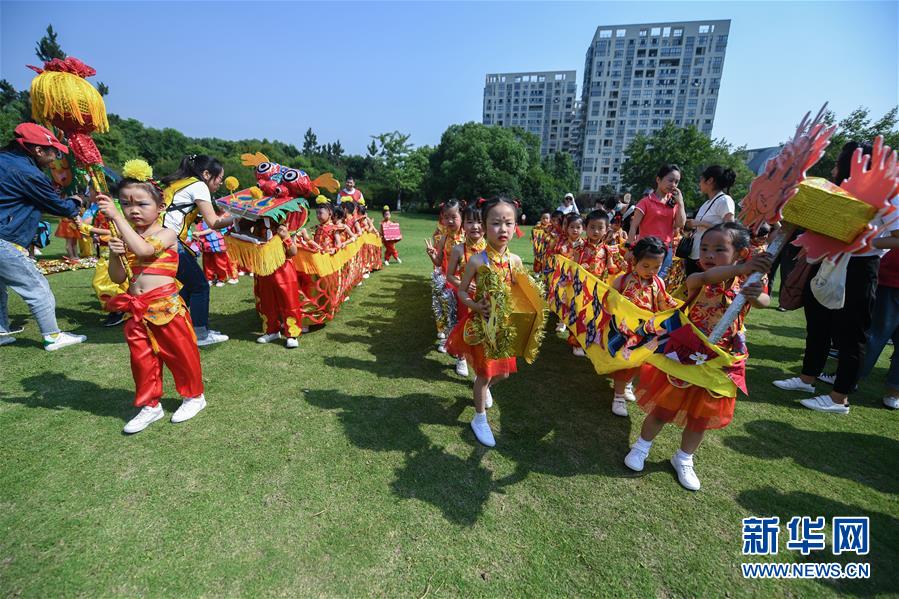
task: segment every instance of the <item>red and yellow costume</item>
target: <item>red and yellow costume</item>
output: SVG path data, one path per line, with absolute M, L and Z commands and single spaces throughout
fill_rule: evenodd
M 382 218 L 380 231 L 383 242 L 385 249 L 384 260 L 388 260 L 392 258 L 399 259 L 399 255 L 396 248 L 397 240 L 389 241 L 384 238 L 384 234 L 383 227 L 384 223 L 392 222 Z
M 610 247 L 604 243 L 595 243 L 587 239 L 583 245 L 574 257 L 578 263 L 595 276 L 604 281 L 608 278 L 616 275 L 621 271 L 620 266 L 616 258 L 619 254 L 617 248 Z
M 125 254 L 132 273 L 132 282 L 141 274 L 169 276 L 173 282 L 139 295 L 120 294 L 106 302 L 107 311 L 124 312 L 129 314 L 124 330 L 131 357 L 131 368 L 136 387 L 135 407 L 157 406 L 162 395 L 162 366 L 166 366 L 172 373 L 178 393 L 187 399 L 201 396 L 204 390 L 199 352 L 191 320 L 174 279 L 178 265 L 178 253 L 175 247 L 164 249 L 158 238 L 150 236 L 145 240 L 157 249 L 153 256 L 141 260 L 129 251 Z
M 80 239 L 81 235 L 79 230 L 74 220 L 67 218 L 60 218 L 57 228 L 54 235 L 57 237 L 67 239 Z
M 667 422 L 673 422 L 694 431 L 723 428 L 732 421 L 736 397 L 716 396 L 704 388 L 690 384 L 670 376 L 645 363 L 641 368 L 638 392 L 638 402 L 643 410 Z M 694 300 L 690 302 L 687 311 L 690 321 L 705 334 L 709 335 L 739 292 L 745 278 L 737 278 L 727 282 L 703 286 Z M 739 388 L 745 389 L 745 360 L 747 356 L 744 321 L 750 307 L 748 302 L 736 320 L 731 325 L 719 341 L 718 346 L 743 358 L 732 367 L 729 375 Z
M 299 298 L 299 286 L 296 267 L 285 255 L 283 263 L 273 272 L 267 275 L 256 274 L 254 278 L 254 293 L 256 300 L 256 308 L 262 320 L 265 334 L 280 332 L 288 338 L 298 338 L 301 334 L 301 323 L 302 315 Z M 285 242 L 281 240 L 284 244 L 293 242 Z
M 650 282 L 644 282 L 635 272 L 628 270 L 616 284 L 620 294 L 626 298 L 639 308 L 652 312 L 659 312 L 676 307 L 679 303 L 667 293 L 664 282 L 655 274 Z M 629 382 L 641 371 L 640 367 L 615 371 L 612 375 L 615 381 Z
M 450 333 L 446 346 L 448 353 L 465 358 L 469 365 L 473 367 L 477 375 L 486 378 L 511 374 L 517 371 L 517 363 L 515 357 L 492 359 L 486 357 L 483 344 L 470 345 L 465 339 L 465 332 L 466 324 L 473 318 L 481 318 L 480 314 L 466 310 L 464 316 L 460 315 L 459 321 Z M 506 286 L 511 287 L 513 280 L 511 261 L 511 254 L 508 250 L 501 254 L 488 245 L 481 255 L 490 269 L 495 272 L 500 273 Z M 475 286 L 481 285 L 480 280 L 482 275 L 478 273 Z
M 565 237 L 560 238 L 556 245 L 554 252 L 555 255 L 561 255 L 572 260 L 576 260 L 584 243 L 583 239 L 579 239 L 572 241 L 565 236 Z
M 337 240 L 335 235 L 339 230 L 341 226 L 331 222 L 323 224 L 319 224 L 315 226 L 313 234 L 313 240 L 321 247 L 323 252 L 328 253 L 333 253 L 337 248 Z

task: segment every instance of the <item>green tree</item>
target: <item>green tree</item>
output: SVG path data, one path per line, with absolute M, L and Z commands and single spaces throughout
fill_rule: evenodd
M 373 179 L 384 184 L 392 190 L 399 206 L 402 201 L 404 192 L 412 193 L 420 189 L 425 176 L 427 159 L 430 151 L 426 148 L 421 151 L 413 151 L 412 145 L 409 141 L 410 135 L 395 131 L 371 136 L 377 150 L 373 156 L 374 160 Z
M 809 175 L 829 178 L 838 156 L 845 143 L 849 141 L 872 142 L 877 135 L 883 135 L 885 144 L 893 148 L 899 147 L 899 135 L 897 107 L 893 107 L 877 120 L 872 120 L 869 109 L 860 106 L 840 120 L 827 148 L 824 155 L 809 171 Z M 836 114 L 828 110 L 824 117 L 824 122 L 829 125 L 836 123 Z
M 53 29 L 52 24 L 46 28 L 46 33 L 38 42 L 35 48 L 35 52 L 37 56 L 41 61 L 46 62 L 56 58 L 60 59 L 64 59 L 68 56 L 61 48 L 57 41 L 57 34 Z
M 304 137 L 302 153 L 307 156 L 311 156 L 319 152 L 320 150 L 316 135 L 310 127 L 304 135 Z
M 638 198 L 647 187 L 654 187 L 656 174 L 660 166 L 666 164 L 676 164 L 681 168 L 682 176 L 681 188 L 687 209 L 694 209 L 705 200 L 699 190 L 699 176 L 707 166 L 716 164 L 733 169 L 738 177 L 730 194 L 738 201 L 746 194 L 753 175 L 744 162 L 742 149 L 734 149 L 725 141 L 711 139 L 694 127 L 681 128 L 668 121 L 662 128 L 647 136 L 640 133 L 634 138 L 625 151 L 626 158 L 621 168 L 622 181 L 627 189 Z
M 101 82 L 97 82 L 96 86 L 97 90 L 101 97 L 106 97 L 109 93 L 109 89 L 107 85 L 105 83 Z

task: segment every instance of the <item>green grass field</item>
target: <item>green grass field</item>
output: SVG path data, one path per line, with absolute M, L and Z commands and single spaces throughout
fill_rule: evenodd
M 454 374 L 450 357 L 435 352 L 424 238 L 434 229 L 432 219 L 403 215 L 402 265 L 390 265 L 360 286 L 333 322 L 302 337 L 299 350 L 254 343 L 259 327 L 249 278 L 234 287 L 212 288 L 212 327 L 231 335 L 233 341 L 201 350 L 209 407 L 193 420 L 176 426 L 163 419 L 136 436 L 124 437 L 120 428 L 134 412 L 127 347 L 120 329 L 103 329 L 87 271 L 50 275 L 62 328 L 88 334 L 88 344 L 52 353 L 42 351 L 33 320 L 15 345 L 0 348 L 0 587 L 4 596 L 585 596 L 757 596 L 887 595 L 899 592 L 899 415 L 883 408 L 879 398 L 888 353 L 856 396 L 849 416 L 826 415 L 803 409 L 796 395 L 775 389 L 769 381 L 799 367 L 805 329 L 801 312 L 756 311 L 749 317 L 749 398 L 740 397 L 732 425 L 709 434 L 695 461 L 704 489 L 693 494 L 681 489 L 668 462 L 679 441 L 679 429 L 665 429 L 655 444 L 643 475 L 634 475 L 621 463 L 642 422 L 642 413 L 631 403 L 629 420 L 611 415 L 609 381 L 596 375 L 587 360 L 572 357 L 563 337 L 548 334 L 538 361 L 495 388 L 491 420 L 499 445 L 490 451 L 476 444 L 468 425 L 473 413 L 470 383 Z M 869 562 L 871 580 L 813 581 L 760 581 L 741 578 L 741 519 L 751 515 L 826 516 L 829 549 L 806 557 L 786 549 L 786 526 L 782 529 L 779 555 L 745 561 Z M 872 549 L 866 557 L 830 555 L 830 517 L 859 515 L 871 518 Z M 14 295 L 9 306 L 13 321 L 27 320 L 26 306 Z M 170 415 L 179 402 L 168 375 L 164 407 Z M 527 235 L 513 247 L 527 262 L 531 255 Z

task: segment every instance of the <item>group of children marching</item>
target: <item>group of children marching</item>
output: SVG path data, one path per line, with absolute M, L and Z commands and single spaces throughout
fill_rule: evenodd
M 130 349 L 132 371 L 136 385 L 135 404 L 141 411 L 124 426 L 124 433 L 137 433 L 164 416 L 160 400 L 162 396 L 162 367 L 168 367 L 183 401 L 171 420 L 176 423 L 190 419 L 206 406 L 197 338 L 176 278 L 179 262 L 179 239 L 175 232 L 162 226 L 160 217 L 165 209 L 164 193 L 148 164 L 141 162 L 136 166 L 126 164 L 117 190 L 118 202 L 106 195 L 99 194 L 90 212 L 83 221 L 81 233 L 93 236 L 102 249 L 93 286 L 105 309 L 120 322 L 125 320 L 125 337 Z M 288 230 L 288 222 L 276 223 L 268 241 L 283 245 L 280 264 L 266 262 L 266 272 L 246 273 L 253 277 L 257 310 L 263 322 L 264 332 L 256 341 L 268 344 L 284 335 L 287 348 L 296 348 L 301 331 L 300 286 L 297 271 L 290 259 L 300 247 L 333 255 L 365 232 L 378 233 L 363 206 L 351 201 L 336 205 L 320 195 L 315 206 L 319 223 L 311 236 L 302 228 L 294 235 Z M 238 283 L 238 267 L 228 256 L 222 232 L 211 229 L 201 222 L 193 233 L 209 284 Z M 399 261 L 396 245 L 399 232 L 391 224 L 390 210 L 384 206 L 382 225 L 391 231 L 392 240 L 388 255 Z
M 576 213 L 544 213 L 534 229 L 535 272 L 546 273 L 553 269 L 554 256 L 563 256 L 575 261 L 638 307 L 655 313 L 680 306 L 692 323 L 708 336 L 739 292 L 749 300 L 717 345 L 739 359 L 730 373 L 732 380 L 744 380 L 746 351 L 744 321 L 750 306 L 767 307 L 770 299 L 764 282 L 742 286 L 751 273 L 769 271 L 772 257 L 759 248 L 743 225 L 731 222 L 712 227 L 702 236 L 699 263 L 702 270 L 685 278 L 686 301 L 682 303 L 670 296 L 659 274 L 668 248 L 658 237 L 641 237 L 629 248 L 618 216 L 612 218 L 600 209 L 583 216 Z M 435 285 L 435 313 L 437 317 L 438 350 L 457 357 L 456 371 L 465 377 L 471 365 L 475 371 L 474 394 L 475 414 L 471 426 L 478 441 L 491 448 L 496 443 L 485 412 L 492 404 L 491 385 L 517 370 L 515 359 L 492 360 L 485 358 L 483 347 L 466 343 L 466 323 L 475 317 L 489 318 L 489 302 L 473 300 L 479 284 L 478 269 L 483 265 L 502 274 L 510 285 L 522 261 L 507 249 L 517 218 L 517 205 L 503 197 L 481 205 L 464 206 L 454 199 L 442 204 L 437 231 L 427 243 L 427 252 L 435 267 L 435 280 L 457 297 L 457 312 L 440 307 L 440 289 Z M 653 440 L 667 422 L 684 427 L 680 447 L 671 460 L 683 487 L 697 491 L 701 486 L 693 466 L 693 455 L 707 430 L 723 428 L 732 420 L 736 398 L 719 396 L 702 387 L 676 379 L 650 365 L 614 372 L 613 415 L 628 416 L 626 401 L 636 401 L 647 414 L 639 436 L 624 460 L 627 468 L 641 472 Z M 575 336 L 568 336 L 575 355 L 585 355 Z M 559 322 L 558 332 L 565 331 L 565 324 Z

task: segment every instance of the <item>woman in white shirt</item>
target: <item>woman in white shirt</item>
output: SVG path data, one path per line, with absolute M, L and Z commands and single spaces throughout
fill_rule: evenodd
M 163 226 L 176 232 L 178 239 L 179 264 L 176 279 L 183 284 L 180 294 L 189 308 L 199 346 L 204 346 L 228 340 L 228 336 L 208 328 L 209 303 L 210 297 L 209 286 L 204 274 L 187 242 L 191 227 L 199 215 L 211 229 L 221 229 L 234 223 L 234 217 L 223 217 L 216 214 L 213 206 L 211 194 L 218 190 L 224 180 L 224 169 L 219 161 L 207 155 L 188 155 L 182 161 L 176 172 L 162 179 L 161 183 L 165 189 L 164 196 L 167 203 L 162 222 Z
M 706 168 L 700 176 L 700 190 L 708 198 L 697 211 L 695 218 L 686 220 L 685 228 L 693 230 L 693 238 L 692 250 L 688 260 L 685 265 L 687 276 L 699 271 L 698 263 L 701 239 L 705 231 L 718 224 L 734 221 L 735 207 L 734 201 L 729 194 L 730 189 L 736 180 L 736 174 L 732 169 L 722 167 L 718 165 L 713 165 Z

